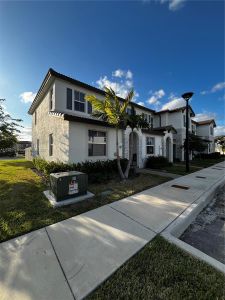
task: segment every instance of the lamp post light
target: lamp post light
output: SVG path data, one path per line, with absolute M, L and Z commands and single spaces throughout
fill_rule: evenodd
M 191 92 L 187 92 L 182 95 L 182 97 L 186 102 L 186 139 L 185 148 L 186 154 L 185 152 L 186 167 L 186 171 L 188 174 L 189 170 L 189 116 L 188 114 L 189 110 L 189 106 L 188 102 L 193 95 L 195 93 Z

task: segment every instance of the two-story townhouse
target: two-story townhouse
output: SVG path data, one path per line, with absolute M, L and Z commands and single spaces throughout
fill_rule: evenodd
M 54 71 L 53 69 L 49 69 L 33 102 L 29 110 L 29 114 L 32 115 L 32 150 L 33 156 L 39 156 L 49 161 L 75 162 L 80 162 L 88 160 L 99 160 L 114 159 L 116 156 L 116 133 L 115 128 L 104 122 L 93 117 L 91 104 L 85 100 L 85 95 L 90 94 L 94 95 L 100 99 L 104 98 L 105 92 L 97 88 Z M 147 130 L 135 130 L 134 143 L 134 160 L 138 167 L 142 167 L 147 157 L 153 155 L 166 155 L 171 162 L 173 159 L 173 151 L 172 142 L 174 129 L 170 126 L 155 126 L 154 121 L 155 111 L 137 104 L 133 103 L 137 114 L 144 114 L 147 121 L 151 124 L 151 128 Z M 129 158 L 130 150 L 130 127 L 125 130 L 119 129 L 119 148 L 120 156 Z M 119 101 L 124 101 L 121 97 Z M 130 108 L 132 107 L 128 107 L 128 113 Z
M 183 146 L 186 138 L 186 107 L 179 107 L 179 108 L 163 110 L 155 113 L 157 117 L 155 119 L 155 123 L 159 126 L 172 126 L 176 131 L 173 135 L 173 159 L 177 159 L 184 160 L 185 156 L 185 150 Z M 189 120 L 189 132 L 191 132 L 192 128 L 191 118 L 195 116 L 193 109 L 189 105 L 189 112 L 188 110 Z
M 196 134 L 202 138 L 207 144 L 208 145 L 205 151 L 207 153 L 211 153 L 215 152 L 214 129 L 216 126 L 215 120 L 214 119 L 211 119 L 207 120 L 195 122 L 196 124 Z

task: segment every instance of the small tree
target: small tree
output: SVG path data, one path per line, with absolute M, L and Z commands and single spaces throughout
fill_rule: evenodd
M 124 128 L 126 120 L 126 110 L 128 105 L 131 101 L 134 95 L 134 91 L 132 89 L 124 100 L 124 102 L 120 101 L 113 89 L 105 87 L 105 98 L 102 100 L 97 99 L 94 95 L 88 95 L 84 98 L 91 103 L 93 108 L 93 112 L 92 115 L 102 120 L 107 122 L 109 124 L 114 126 L 116 130 L 116 154 L 118 170 L 120 175 L 121 179 L 126 179 L 125 175 L 121 167 L 119 151 L 119 140 L 118 136 L 119 128 L 122 127 Z
M 224 156 L 225 152 L 225 136 L 219 136 L 215 138 L 215 143 L 216 141 L 217 145 L 219 145 L 223 153 Z
M 207 143 L 202 140 L 199 136 L 192 134 L 190 134 L 189 137 L 189 150 L 191 151 L 195 151 L 200 153 L 204 151 L 207 147 Z M 186 147 L 186 139 L 183 146 L 185 149 Z
M 5 101 L 4 99 L 0 99 L 0 149 L 2 149 L 11 148 L 17 141 L 16 133 L 17 134 L 20 132 L 18 128 L 20 125 L 20 127 L 22 126 L 17 123 L 22 121 L 23 120 L 13 118 L 8 114 L 5 113 L 4 108 L 2 104 L 3 101 Z
M 131 165 L 132 165 L 133 159 L 133 153 L 134 135 L 134 129 L 140 129 L 149 128 L 149 123 L 144 119 L 144 115 L 137 115 L 134 108 L 134 105 L 131 105 L 131 114 L 129 115 L 127 115 L 127 120 L 126 125 L 130 127 L 131 129 L 131 134 L 129 154 L 129 160 L 124 174 L 126 179 L 127 178 L 128 178 Z

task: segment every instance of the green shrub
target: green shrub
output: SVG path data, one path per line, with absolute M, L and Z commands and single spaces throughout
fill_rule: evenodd
M 33 161 L 35 167 L 46 175 L 53 173 L 69 171 L 78 171 L 83 172 L 89 175 L 89 182 L 96 183 L 108 180 L 114 178 L 117 171 L 117 163 L 116 159 L 112 160 L 101 161 L 99 160 L 94 162 L 90 161 L 86 161 L 81 163 L 66 164 L 61 162 L 52 162 L 54 161 L 48 162 L 41 158 L 34 158 Z M 127 164 L 127 159 L 121 159 L 121 166 L 124 171 Z
M 214 152 L 212 153 L 200 153 L 196 154 L 194 158 L 209 159 L 219 159 L 221 158 L 221 154 L 218 152 Z
M 152 157 L 148 157 L 146 161 L 145 167 L 147 168 L 156 169 L 162 169 L 164 167 L 172 165 L 172 163 L 170 163 L 166 157 L 162 156 L 150 156 Z

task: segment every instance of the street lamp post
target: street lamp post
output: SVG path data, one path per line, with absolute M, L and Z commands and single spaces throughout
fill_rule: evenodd
M 189 118 L 188 114 L 189 110 L 189 106 L 188 102 L 193 95 L 195 93 L 191 92 L 187 92 L 182 95 L 182 97 L 186 102 L 186 139 L 185 148 L 186 154 L 185 152 L 186 167 L 186 171 L 188 174 L 189 170 Z

